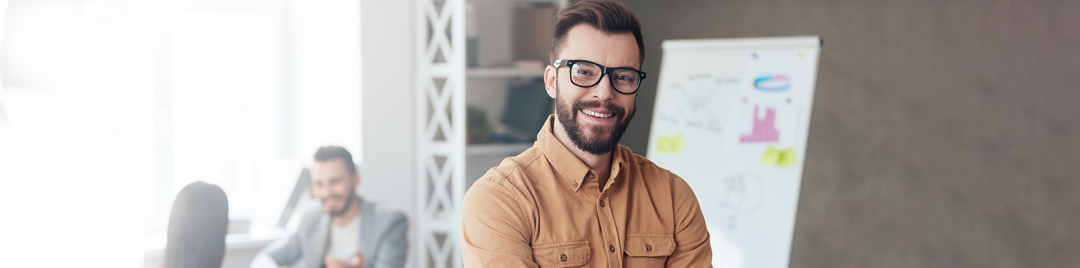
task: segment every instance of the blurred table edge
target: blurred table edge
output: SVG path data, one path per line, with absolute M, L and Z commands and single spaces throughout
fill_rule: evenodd
M 246 233 L 228 234 L 226 237 L 226 251 L 260 249 L 268 245 L 286 234 L 285 230 L 280 228 L 264 227 L 254 227 Z M 144 258 L 163 258 L 167 237 L 165 232 L 157 232 L 155 233 L 149 233 L 145 235 L 143 240 Z

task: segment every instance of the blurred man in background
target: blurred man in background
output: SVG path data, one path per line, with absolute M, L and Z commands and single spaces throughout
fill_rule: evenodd
M 350 153 L 338 145 L 318 148 L 310 173 L 312 196 L 320 202 L 304 207 L 302 220 L 296 232 L 272 244 L 260 252 L 251 267 L 326 267 L 330 268 L 347 267 L 403 267 L 406 255 L 408 222 L 405 215 L 399 212 L 386 210 L 360 198 L 356 192 L 360 177 Z

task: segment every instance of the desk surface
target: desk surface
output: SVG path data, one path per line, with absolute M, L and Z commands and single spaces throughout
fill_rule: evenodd
M 253 227 L 247 233 L 231 234 L 226 236 L 226 251 L 261 249 L 286 234 L 285 229 L 265 227 Z M 144 258 L 161 258 L 164 253 L 164 249 L 166 245 L 167 237 L 165 232 L 149 233 L 144 236 Z

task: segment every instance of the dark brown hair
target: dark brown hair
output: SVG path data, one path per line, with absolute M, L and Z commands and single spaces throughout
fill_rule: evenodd
M 324 162 L 329 161 L 335 159 L 342 159 L 347 169 L 349 170 L 350 174 L 357 174 L 356 165 L 353 161 L 351 154 L 344 148 L 339 146 L 325 146 L 318 149 L 314 156 L 314 160 L 320 162 Z
M 220 187 L 202 182 L 194 182 L 184 187 L 176 196 L 170 215 L 167 232 L 167 244 L 165 250 L 163 268 L 185 268 L 189 267 L 210 268 L 216 268 L 221 266 L 225 251 L 225 238 L 227 233 L 228 219 L 228 202 L 226 194 Z
M 639 64 L 643 63 L 645 53 L 640 24 L 637 18 L 625 4 L 612 0 L 582 0 L 572 2 L 558 12 L 555 18 L 555 30 L 550 53 L 550 62 L 554 62 L 566 40 L 566 35 L 571 28 L 583 23 L 591 26 L 605 33 L 611 34 L 624 33 L 633 33 L 639 49 Z

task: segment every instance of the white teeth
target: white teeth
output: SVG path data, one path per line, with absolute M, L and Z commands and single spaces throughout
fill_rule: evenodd
M 584 109 L 581 109 L 582 112 L 586 114 L 594 117 L 603 118 L 608 118 L 613 116 L 613 114 L 609 114 L 599 113 Z

